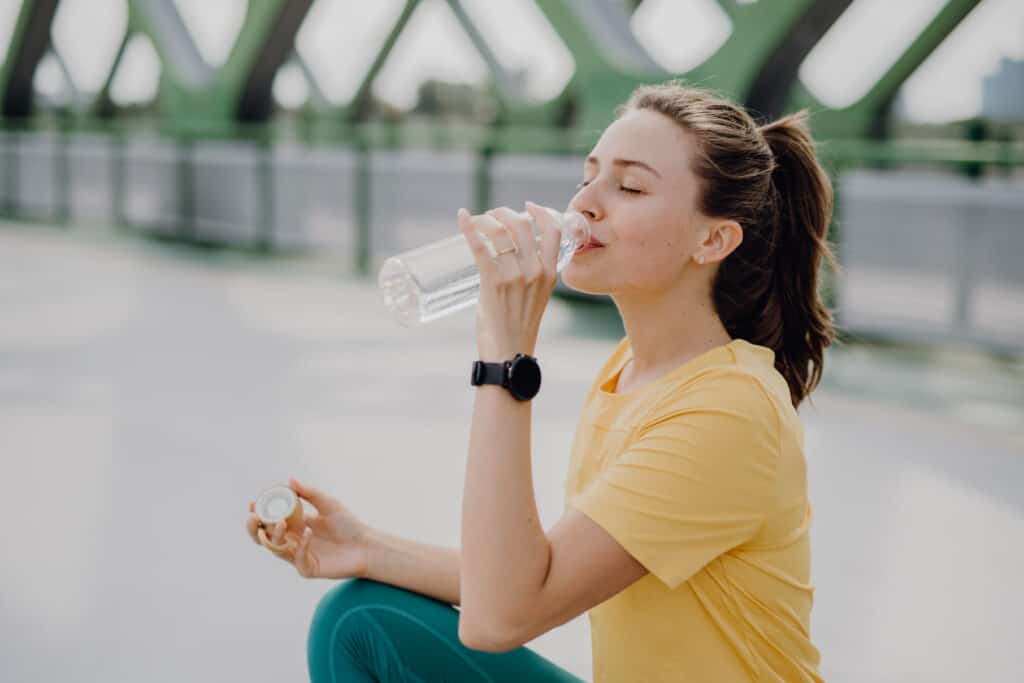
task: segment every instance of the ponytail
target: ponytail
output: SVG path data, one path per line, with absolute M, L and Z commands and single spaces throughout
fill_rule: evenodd
M 835 336 L 831 314 L 818 297 L 818 272 L 823 258 L 835 269 L 837 264 L 827 241 L 827 233 L 833 210 L 833 189 L 827 174 L 816 159 L 814 144 L 806 123 L 807 111 L 803 110 L 779 119 L 759 128 L 776 160 L 771 175 L 771 194 L 767 216 L 775 225 L 769 232 L 775 235 L 772 293 L 781 316 L 781 342 L 776 347 L 776 367 L 787 381 L 795 407 L 820 383 L 825 348 L 831 344 Z

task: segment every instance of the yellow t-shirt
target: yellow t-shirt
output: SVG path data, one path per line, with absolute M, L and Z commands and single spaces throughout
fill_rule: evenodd
M 809 527 L 812 514 L 807 495 L 802 427 L 771 349 L 737 339 L 697 356 L 657 380 L 621 394 L 615 392 L 619 374 L 632 356 L 628 338 L 623 338 L 590 389 L 575 436 L 566 486 L 565 508 L 575 507 L 607 531 L 651 573 L 590 611 L 594 683 L 658 682 L 820 681 L 818 651 L 809 638 L 809 626 L 814 588 L 810 581 Z

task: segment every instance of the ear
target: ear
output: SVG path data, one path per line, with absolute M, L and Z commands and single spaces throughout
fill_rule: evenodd
M 700 249 L 699 254 L 703 256 L 703 262 L 707 264 L 722 261 L 743 242 L 743 230 L 739 223 L 733 220 L 720 220 L 710 226 L 708 235 L 702 243 Z

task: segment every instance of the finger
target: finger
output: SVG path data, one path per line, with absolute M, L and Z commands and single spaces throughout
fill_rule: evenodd
M 258 530 L 258 536 L 260 543 L 274 554 L 283 559 L 290 561 L 290 557 L 286 553 L 289 549 L 287 545 L 282 545 L 274 544 L 268 537 L 264 528 L 260 527 Z
M 257 533 L 259 526 L 259 518 L 254 514 L 250 514 L 246 521 L 246 525 L 247 531 L 254 543 L 259 544 L 260 542 Z
M 246 525 L 247 531 L 254 541 L 258 543 L 258 539 L 256 537 L 256 528 L 259 525 L 259 521 L 255 514 L 255 506 L 254 501 L 250 501 L 248 506 L 249 512 L 246 521 Z
M 477 221 L 465 208 L 460 208 L 458 212 L 458 224 L 476 261 L 482 279 L 488 279 L 492 277 L 498 272 L 498 268 L 490 250 L 481 235 Z
M 496 214 L 497 209 L 492 209 L 477 217 L 477 221 L 490 240 L 495 254 L 500 251 L 512 248 L 517 251 L 521 250 L 520 240 L 512 221 L 522 218 L 506 208 L 503 216 L 509 216 L 511 220 Z
M 289 478 L 289 487 L 302 498 L 310 502 L 320 513 L 325 515 L 333 513 L 341 509 L 340 503 L 330 495 L 316 488 L 300 483 L 296 478 Z
M 519 261 L 522 251 L 513 236 L 512 229 L 492 215 L 485 213 L 475 218 L 475 224 L 478 230 L 491 242 L 494 252 L 490 259 L 494 266 L 494 273 L 501 281 L 510 282 L 515 280 L 522 274 L 522 268 Z
M 323 527 L 325 517 L 322 515 L 308 515 L 304 517 L 304 524 L 303 529 L 308 528 L 312 528 L 314 532 L 320 531 Z
M 305 577 L 313 576 L 311 559 L 309 555 L 310 549 L 310 540 L 312 537 L 312 530 L 307 527 L 304 531 L 295 553 L 295 565 L 300 574 Z
M 541 233 L 540 259 L 547 274 L 553 278 L 557 278 L 557 264 L 562 238 L 562 226 L 551 214 L 548 210 L 531 202 L 526 202 L 526 210 L 536 221 Z
M 501 207 L 488 211 L 488 214 L 497 219 L 513 231 L 519 251 L 517 255 L 521 271 L 528 278 L 534 277 L 543 271 L 543 265 L 538 257 L 536 237 L 534 230 L 534 225 L 529 216 L 525 217 L 521 214 L 506 207 Z
M 503 225 L 510 229 L 513 238 L 517 246 L 523 249 L 528 245 L 533 236 L 533 228 L 529 218 L 522 215 L 506 207 L 500 207 L 488 210 L 485 214 L 493 218 Z
M 272 538 L 273 543 L 280 545 L 282 543 L 287 525 L 284 520 L 279 520 L 274 527 Z

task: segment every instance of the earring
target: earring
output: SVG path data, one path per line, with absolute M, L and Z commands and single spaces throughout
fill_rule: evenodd
M 698 255 L 696 261 L 697 259 L 698 264 L 703 265 L 704 261 L 704 256 L 702 255 Z

